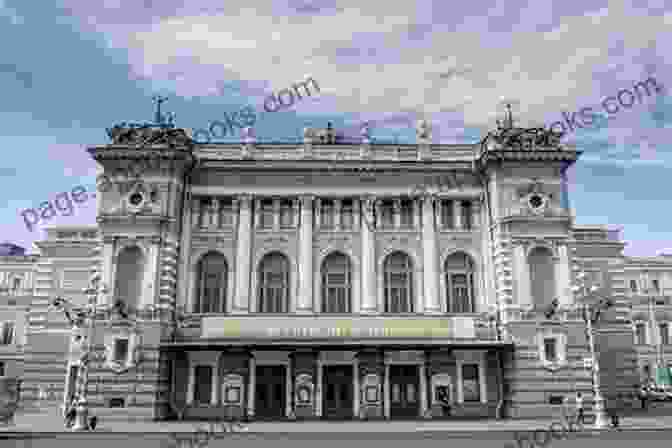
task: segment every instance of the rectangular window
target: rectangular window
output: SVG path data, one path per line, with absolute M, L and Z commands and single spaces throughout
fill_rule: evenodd
M 220 205 L 222 208 L 221 223 L 222 227 L 231 227 L 234 225 L 235 213 L 234 214 L 233 200 L 230 198 L 225 198 L 220 201 Z
M 473 225 L 472 218 L 472 205 L 470 201 L 462 201 L 461 205 L 462 223 L 463 229 L 467 230 L 471 230 Z
M 481 401 L 480 387 L 479 368 L 479 364 L 464 364 L 462 367 L 463 395 L 464 402 L 477 402 Z
M 320 226 L 329 229 L 333 228 L 335 224 L 334 214 L 335 212 L 335 205 L 333 199 L 321 199 L 320 219 L 321 218 Z
M 652 281 L 654 291 L 656 292 L 660 292 L 659 280 L 655 279 Z
M 445 229 L 450 229 L 454 228 L 453 200 L 441 200 L 441 227 Z
M 344 230 L 348 230 L 353 228 L 354 220 L 354 207 L 353 200 L 349 199 L 342 200 L 341 219 L 341 226 Z
M 636 344 L 639 345 L 645 345 L 646 343 L 646 325 L 642 323 L 636 325 Z
M 0 362 L 0 377 L 4 377 L 5 375 L 5 363 L 1 361 Z
M 544 348 L 545 360 L 548 362 L 558 362 L 557 345 L 557 340 L 554 338 L 544 338 Z
M 265 199 L 261 201 L 260 220 L 260 227 L 263 229 L 269 229 L 273 227 L 273 201 L 270 199 Z
M 393 228 L 394 224 L 394 206 L 392 201 L 388 200 L 383 200 L 380 205 L 380 212 L 381 214 L 380 221 L 382 228 L 389 229 Z
M 414 209 L 412 200 L 400 200 L 400 224 L 402 228 L 413 228 L 413 215 Z
M 14 338 L 14 322 L 4 322 L 1 326 L 2 331 L 0 335 L 0 345 L 9 345 L 13 344 Z
M 659 325 L 659 329 L 661 344 L 665 345 L 669 345 L 669 335 L 668 324 L 666 323 L 662 323 L 660 324 Z
M 114 361 L 121 363 L 127 361 L 129 343 L 128 339 L 116 339 L 114 343 Z
M 212 387 L 212 366 L 204 366 L 200 365 L 195 367 L 194 390 L 194 403 L 197 405 L 209 405 L 211 401 Z
M 290 200 L 282 200 L 280 206 L 280 224 L 282 228 L 290 228 L 293 226 L 294 216 L 293 202 Z
M 638 292 L 637 281 L 635 280 L 630 280 L 630 288 L 633 293 L 637 293 Z

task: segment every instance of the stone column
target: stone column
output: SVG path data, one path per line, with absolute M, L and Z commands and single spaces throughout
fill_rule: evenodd
M 272 205 L 273 209 L 273 231 L 278 232 L 280 229 L 280 199 L 278 198 L 274 198 L 273 201 Z
M 323 379 L 323 370 L 322 361 L 320 360 L 318 354 L 316 374 L 317 377 L 315 382 L 316 386 L 315 407 L 315 412 L 317 417 L 322 417 L 322 409 Z
M 191 200 L 193 201 L 192 206 L 193 213 L 192 214 L 192 228 L 200 228 L 202 223 L 201 216 L 201 197 L 195 197 Z
M 321 199 L 317 197 L 314 201 L 315 211 L 315 215 L 314 213 L 315 219 L 315 228 L 318 229 L 321 227 Z
M 255 393 L 256 379 L 256 359 L 252 353 L 249 360 L 249 371 L 248 396 L 247 415 L 252 418 L 254 417 L 255 413 L 255 399 L 256 391 Z
M 214 227 L 218 229 L 221 227 L 221 206 L 220 199 L 216 198 L 213 199 L 214 215 Z
M 252 200 L 254 204 L 254 227 L 256 228 L 260 228 L 261 226 L 261 203 L 262 199 L 258 197 Z
M 384 390 L 383 395 L 384 417 L 389 420 L 390 416 L 390 377 L 389 372 L 390 368 L 389 364 L 385 361 L 384 374 L 384 381 L 383 388 Z
M 401 208 L 400 199 L 396 198 L 395 198 L 393 202 L 393 217 L 394 227 L 395 229 L 399 229 L 401 225 Z
M 558 245 L 558 260 L 555 265 L 556 289 L 556 295 L 561 305 L 570 305 L 573 301 L 570 292 L 570 267 L 567 244 Z
M 422 230 L 423 246 L 424 283 L 425 313 L 440 313 L 441 309 L 438 297 L 438 281 L 435 226 L 434 198 L 427 196 L 423 200 L 423 226 Z
M 296 312 L 312 312 L 313 308 L 313 228 L 313 210 L 312 208 L 313 198 L 307 195 L 301 197 L 301 219 L 299 236 L 300 242 L 299 277 L 300 293 L 296 305 Z
M 419 369 L 420 405 L 420 417 L 423 418 L 428 410 L 427 395 L 427 387 L 426 368 L 423 360 L 423 363 L 419 365 Z
M 461 205 L 462 201 L 461 199 L 457 199 L 452 201 L 455 227 L 456 230 L 461 230 L 463 227 L 461 209 Z
M 360 411 L 360 391 L 359 368 L 359 362 L 355 354 L 353 361 L 353 416 L 355 419 L 358 418 Z
M 107 285 L 110 293 L 98 296 L 98 300 L 106 300 L 111 301 L 116 288 L 114 276 L 114 255 L 116 247 L 116 241 L 114 237 L 103 237 L 103 248 L 102 252 L 103 256 L 103 273 L 101 282 Z M 112 302 L 106 304 L 102 303 L 100 304 L 112 305 Z
M 361 313 L 377 313 L 377 299 L 375 293 L 375 261 L 374 236 L 368 223 L 373 223 L 373 217 L 372 211 L 373 207 L 373 198 L 367 198 L 362 201 L 362 220 L 364 221 L 361 226 L 362 255 L 361 272 Z
M 525 252 L 525 246 L 522 244 L 516 244 L 513 249 L 514 255 L 516 289 L 516 293 L 518 300 L 518 304 L 523 306 L 532 304 L 533 300 L 531 296 L 529 268 Z
M 293 361 L 290 355 L 288 363 L 286 366 L 286 410 L 285 408 L 286 417 L 291 418 L 293 413 L 293 371 Z
M 249 195 L 244 195 L 239 198 L 240 209 L 239 207 L 238 231 L 237 236 L 238 244 L 236 258 L 236 290 L 234 308 L 234 312 L 249 312 L 250 308 L 250 277 L 251 257 L 252 219 L 252 211 L 251 207 L 252 199 Z
M 341 218 L 342 204 L 342 200 L 340 199 L 335 199 L 334 202 L 334 229 L 337 231 L 341 230 Z
M 472 203 L 472 228 L 475 229 L 480 228 L 482 227 L 481 222 L 481 215 L 482 205 L 480 201 L 478 200 L 473 200 Z
M 353 201 L 353 223 L 354 231 L 358 231 L 360 230 L 361 222 L 361 214 L 359 213 L 360 207 L 360 199 L 358 198 L 354 198 Z
M 417 198 L 412 199 L 413 205 L 413 228 L 414 230 L 418 230 L 420 228 L 422 220 L 422 209 L 421 200 Z

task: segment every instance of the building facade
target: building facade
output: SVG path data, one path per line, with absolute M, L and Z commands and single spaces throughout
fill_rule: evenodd
M 476 145 L 431 145 L 429 127 L 421 124 L 416 145 L 374 144 L 364 135 L 360 144 L 340 143 L 329 128 L 325 134 L 307 128 L 303 144 L 262 144 L 247 133 L 242 144 L 195 144 L 183 130 L 163 127 L 114 127 L 109 133 L 113 143 L 87 149 L 114 185 L 98 195 L 98 227 L 51 228 L 31 269 L 32 289 L 25 349 L 24 401 L 42 404 L 46 396 L 65 405 L 73 396 L 83 355 L 64 316 L 48 307 L 52 297 L 62 294 L 83 307 L 87 299 L 81 292 L 89 279 L 99 279 L 110 291 L 97 297 L 99 309 L 93 331 L 95 355 L 89 365 L 87 396 L 98 414 L 196 419 L 246 416 L 253 419 L 494 418 L 526 418 L 554 414 L 563 397 L 579 391 L 592 396 L 588 348 L 577 283 L 581 271 L 616 305 L 604 313 L 597 329 L 606 386 L 629 393 L 640 380 L 636 365 L 647 355 L 642 344 L 634 345 L 637 330 L 628 279 L 648 267 L 622 255 L 624 245 L 617 232 L 598 226 L 577 226 L 569 203 L 565 173 L 581 153 L 558 142 L 557 135 L 508 126 L 491 133 Z M 153 159 L 140 178 L 127 178 L 132 163 Z

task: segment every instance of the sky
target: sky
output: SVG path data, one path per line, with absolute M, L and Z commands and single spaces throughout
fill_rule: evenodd
M 672 249 L 672 210 L 670 197 L 672 104 L 666 85 L 672 82 L 669 45 L 672 40 L 672 3 L 661 1 L 487 1 L 449 2 L 445 0 L 320 0 L 316 1 L 272 0 L 187 1 L 169 0 L 0 0 L 0 43 L 3 53 L 0 65 L 0 145 L 6 154 L 0 163 L 0 238 L 31 249 L 32 242 L 44 238 L 43 226 L 95 223 L 96 197 L 76 206 L 70 217 L 61 212 L 28 231 L 21 213 L 80 185 L 95 193 L 96 164 L 84 149 L 109 142 L 105 129 L 123 121 L 151 121 L 154 114 L 153 95 L 167 96 L 163 109 L 174 113 L 177 127 L 197 129 L 249 105 L 260 112 L 265 98 L 311 76 L 319 85 L 319 92 L 275 113 L 259 113 L 254 132 L 260 141 L 298 137 L 305 126 L 325 127 L 330 120 L 337 129 L 357 129 L 363 121 L 370 121 L 373 139 L 415 143 L 415 122 L 423 117 L 432 123 L 434 143 L 476 143 L 492 130 L 510 102 L 518 126 L 567 126 L 585 106 L 597 114 L 589 125 L 575 120 L 563 140 L 585 152 L 569 173 L 571 206 L 576 210 L 577 224 L 600 224 L 623 228 L 626 255 L 645 256 Z M 659 88 L 635 97 L 635 84 L 653 77 Z M 240 131 L 217 141 L 239 141 Z M 608 109 L 616 112 L 606 113 L 600 103 L 609 97 Z

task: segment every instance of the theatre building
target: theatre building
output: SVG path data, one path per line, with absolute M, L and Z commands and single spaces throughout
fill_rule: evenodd
M 113 127 L 110 144 L 88 148 L 114 186 L 98 194 L 98 236 L 73 255 L 86 262 L 110 291 L 97 297 L 101 309 L 118 303 L 116 310 L 100 312 L 94 325 L 97 356 L 90 364 L 88 398 L 100 416 L 117 408 L 126 415 L 195 419 L 245 416 L 252 419 L 501 418 L 551 416 L 559 398 L 580 390 L 591 397 L 591 376 L 583 361 L 590 356 L 575 292 L 576 264 L 586 258 L 616 303 L 599 329 L 630 356 L 618 371 L 626 376 L 637 371 L 624 292 L 622 243 L 607 229 L 576 226 L 569 204 L 565 173 L 581 153 L 558 142 L 556 135 L 508 126 L 495 130 L 477 144 L 432 145 L 429 126 L 419 123 L 416 144 L 376 144 L 364 132 L 361 142 L 342 143 L 333 130 L 305 129 L 303 143 L 269 144 L 255 141 L 249 128 L 240 144 L 195 144 L 184 130 L 164 127 Z M 67 342 L 63 402 L 72 397 L 82 353 L 74 342 Z M 41 326 L 31 326 L 28 351 L 40 352 L 38 345 L 63 318 L 52 311 Z M 27 391 L 38 390 L 39 367 L 26 361 Z M 128 178 L 130 163 L 148 166 L 139 179 Z M 44 297 L 31 311 L 47 313 Z M 73 295 L 82 305 L 86 297 Z

